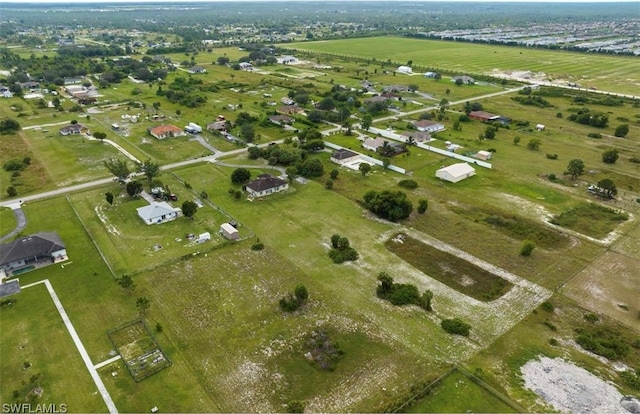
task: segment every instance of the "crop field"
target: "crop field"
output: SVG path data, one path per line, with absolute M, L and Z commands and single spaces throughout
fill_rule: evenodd
M 513 285 L 509 282 L 471 263 L 460 259 L 448 253 L 424 244 L 403 234 L 397 234 L 386 242 L 386 247 L 392 252 L 405 260 L 429 276 L 460 292 L 482 301 L 491 301 L 500 297 L 507 293 Z
M 640 79 L 637 72 L 638 58 L 586 54 L 502 46 L 485 45 L 457 42 L 412 39 L 392 37 L 379 37 L 342 40 L 322 41 L 286 44 L 291 49 L 377 60 L 382 63 L 388 59 L 396 66 L 412 59 L 414 66 L 451 72 L 475 74 L 490 74 L 495 70 L 544 72 L 549 79 L 561 79 L 616 92 L 640 95 Z

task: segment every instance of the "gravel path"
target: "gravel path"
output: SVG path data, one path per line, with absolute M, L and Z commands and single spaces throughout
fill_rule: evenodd
M 568 412 L 586 414 L 616 413 L 625 414 L 630 414 L 621 404 L 623 396 L 616 387 L 594 375 L 588 371 L 562 359 L 558 358 L 554 359 L 546 357 L 540 357 L 540 359 L 527 362 L 521 369 L 526 388 L 530 389 L 556 410 L 563 412 Z

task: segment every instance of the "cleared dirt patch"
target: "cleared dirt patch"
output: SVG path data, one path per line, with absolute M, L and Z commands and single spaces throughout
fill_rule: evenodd
M 471 263 L 443 251 L 439 250 L 410 237 L 406 234 L 400 233 L 389 239 L 385 244 L 388 250 L 397 255 L 429 276 L 462 293 L 481 301 L 491 301 L 502 296 L 510 290 L 513 286 L 510 282 L 491 273 Z
M 640 312 L 640 303 L 638 299 L 640 295 L 640 260 L 615 252 L 608 251 L 600 256 L 568 283 L 563 290 L 564 295 L 580 302 L 587 308 L 597 313 L 603 313 L 639 331 L 640 325 L 638 318 L 638 312 Z

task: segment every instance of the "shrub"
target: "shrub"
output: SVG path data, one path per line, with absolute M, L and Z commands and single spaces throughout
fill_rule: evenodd
M 555 307 L 552 302 L 546 301 L 540 305 L 541 309 L 545 311 L 550 313 L 554 312 L 555 308 Z
M 629 162 L 634 163 L 640 163 L 640 157 L 631 157 L 630 159 L 629 157 Z
M 15 187 L 11 186 L 6 189 L 8 190 L 6 190 L 9 197 L 13 197 L 17 196 L 18 193 Z
M 602 161 L 606 163 L 613 164 L 616 162 L 619 157 L 618 150 L 614 148 L 612 148 L 605 150 L 602 154 Z
M 549 344 L 553 346 L 557 346 L 559 344 L 557 340 L 554 338 L 552 338 L 549 340 Z
M 457 318 L 451 319 L 445 319 L 441 321 L 441 326 L 446 332 L 459 335 L 468 337 L 470 332 L 471 326 Z
M 548 179 L 551 181 L 553 181 L 557 180 L 557 178 L 556 174 L 552 173 L 548 175 Z
M 598 132 L 592 132 L 586 135 L 590 138 L 599 139 L 603 138 L 602 137 L 602 135 Z
M 599 320 L 599 316 L 596 314 L 592 313 L 588 313 L 584 315 L 584 319 L 591 323 L 594 323 L 598 321 Z
M 264 248 L 264 244 L 260 242 L 257 242 L 251 246 L 251 250 L 257 251 L 265 249 Z
M 406 179 L 398 182 L 398 185 L 401 187 L 409 189 L 414 189 L 418 187 L 418 183 L 416 181 L 408 179 Z
M 313 331 L 305 343 L 305 355 L 310 362 L 311 363 L 321 369 L 331 371 L 335 370 L 337 364 L 344 355 L 344 351 L 340 349 L 340 347 L 338 343 L 331 340 L 327 332 L 323 330 L 316 331 Z
M 289 401 L 286 405 L 287 409 L 286 412 L 289 413 L 304 413 L 305 405 L 306 404 L 302 401 L 298 400 L 291 400 L 293 401 Z
M 535 244 L 533 241 L 529 240 L 524 240 L 520 250 L 520 255 L 526 257 L 530 256 L 535 248 Z
M 557 328 L 554 324 L 547 320 L 543 324 L 548 327 L 551 331 L 557 331 Z
M 558 155 L 556 154 L 551 154 L 547 153 L 546 156 L 547 159 L 555 160 L 558 159 Z
M 418 208 L 417 210 L 419 214 L 423 214 L 427 211 L 428 207 L 428 200 L 422 199 L 420 199 L 418 204 Z
M 11 171 L 20 171 L 27 167 L 26 166 L 23 162 L 22 160 L 16 159 L 15 158 L 8 161 L 3 164 L 3 169 L 8 172 Z

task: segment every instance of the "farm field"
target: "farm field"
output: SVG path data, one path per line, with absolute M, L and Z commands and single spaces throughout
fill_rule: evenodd
M 411 39 L 395 37 L 375 37 L 343 40 L 321 41 L 288 44 L 287 47 L 293 50 L 305 51 L 368 59 L 376 59 L 381 63 L 389 59 L 395 66 L 404 64 L 410 60 L 426 70 L 438 70 L 447 72 L 491 75 L 494 70 L 544 72 L 548 79 L 579 83 L 590 86 L 595 85 L 599 89 L 640 96 L 640 80 L 635 69 L 638 63 L 638 58 L 586 54 L 513 47 L 476 44 L 457 42 Z M 377 53 L 382 50 L 386 50 L 384 57 Z

